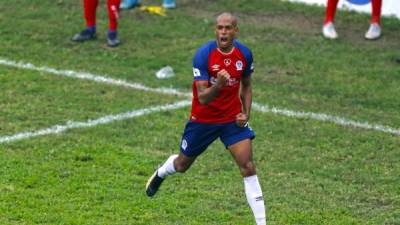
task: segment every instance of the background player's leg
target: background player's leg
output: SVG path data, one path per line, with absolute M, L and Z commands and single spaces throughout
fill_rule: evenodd
M 382 1 L 383 0 L 372 0 L 371 3 L 372 10 L 371 23 L 376 23 L 380 24 L 381 13 Z
M 324 24 L 326 24 L 330 22 L 334 22 L 335 14 L 336 14 L 337 6 L 339 0 L 327 0 L 326 13 L 325 17 Z
M 339 0 L 327 0 L 327 4 L 326 11 L 325 19 L 323 25 L 322 32 L 324 37 L 330 39 L 334 39 L 338 38 L 338 35 L 335 28 L 334 24 L 334 20 L 336 12 L 338 1 Z
M 380 22 L 381 12 L 382 0 L 372 0 L 371 6 L 372 8 L 372 12 L 370 24 L 369 28 L 365 35 L 365 38 L 370 40 L 374 40 L 379 38 L 381 35 L 381 29 Z
M 86 22 L 86 27 L 88 28 L 95 27 L 96 25 L 96 11 L 98 4 L 99 1 L 97 0 L 85 0 L 83 1 L 84 7 L 84 14 Z
M 252 159 L 252 145 L 250 139 L 246 139 L 232 145 L 228 147 L 231 153 L 240 169 L 241 174 L 244 178 L 245 193 L 249 205 L 253 212 L 256 221 L 258 225 L 266 224 L 265 206 L 264 203 L 262 191 L 257 177 L 256 172 L 255 166 Z
M 119 45 L 121 43 L 120 42 L 117 37 L 118 20 L 119 16 L 119 8 L 121 0 L 107 0 L 107 5 L 109 20 L 109 28 L 107 36 L 107 42 L 110 47 L 115 47 Z
M 98 4 L 98 0 L 83 0 L 84 15 L 86 24 L 86 28 L 82 31 L 81 32 L 76 34 L 72 37 L 72 41 L 81 42 L 94 39 L 96 38 L 96 9 Z
M 121 0 L 107 0 L 107 5 L 109 20 L 109 30 L 116 30 L 118 26 L 119 11 L 119 7 Z

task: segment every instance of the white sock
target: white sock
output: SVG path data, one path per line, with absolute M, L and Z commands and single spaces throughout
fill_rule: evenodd
M 257 225 L 265 225 L 266 223 L 266 217 L 265 208 L 262 191 L 259 183 L 257 175 L 252 175 L 254 176 L 244 177 L 245 192 L 248 203 L 253 212 Z
M 165 177 L 172 174 L 176 172 L 174 165 L 174 161 L 178 156 L 176 153 L 175 155 L 171 155 L 167 160 L 158 170 L 158 176 L 162 178 L 166 178 Z

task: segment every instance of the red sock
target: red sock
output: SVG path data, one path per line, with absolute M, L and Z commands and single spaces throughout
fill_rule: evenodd
M 380 24 L 381 11 L 382 1 L 383 0 L 373 0 L 371 1 L 372 9 L 371 23 L 376 23 Z
M 324 22 L 324 25 L 328 23 L 329 22 L 333 22 L 334 20 L 335 15 L 337 7 L 338 1 L 340 0 L 327 0 L 326 14 Z
M 116 30 L 118 25 L 119 11 L 119 7 L 121 0 L 107 0 L 107 5 L 109 20 L 109 30 Z
M 84 14 L 86 22 L 86 26 L 88 27 L 92 27 L 92 26 L 96 25 L 96 9 L 98 4 L 98 0 L 83 0 L 84 8 Z

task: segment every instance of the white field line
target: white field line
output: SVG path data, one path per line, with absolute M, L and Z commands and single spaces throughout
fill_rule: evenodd
M 130 83 L 124 80 L 110 78 L 109 76 L 105 76 L 97 75 L 89 73 L 72 71 L 73 70 L 59 70 L 52 68 L 44 66 L 36 66 L 30 63 L 18 62 L 9 60 L 1 59 L 0 57 L 0 64 L 3 65 L 19 68 L 49 73 L 61 76 L 69 77 L 88 80 L 119 86 L 145 91 L 166 94 L 171 94 L 189 97 L 193 96 L 189 93 L 184 93 L 172 88 L 150 88 L 138 83 Z
M 274 107 L 270 107 L 266 105 L 261 105 L 253 102 L 253 107 L 255 110 L 267 113 L 272 113 L 285 116 L 297 118 L 301 118 L 310 119 L 327 122 L 331 122 L 338 125 L 354 127 L 359 128 L 372 130 L 399 135 L 400 135 L 400 129 L 396 129 L 391 127 L 377 124 L 371 124 L 367 122 L 363 122 L 359 121 L 351 120 L 344 118 L 330 115 L 310 112 L 298 112 L 286 109 L 282 109 Z
M 114 115 L 110 115 L 98 118 L 99 119 L 90 120 L 83 122 L 68 121 L 65 125 L 57 125 L 47 128 L 35 131 L 29 132 L 24 132 L 9 136 L 0 136 L 0 143 L 11 142 L 29 138 L 34 137 L 52 134 L 56 134 L 64 132 L 70 129 L 80 128 L 84 128 L 93 127 L 98 125 L 105 124 L 115 121 L 119 121 L 132 118 L 137 117 L 156 112 L 178 109 L 187 106 L 191 104 L 191 101 L 187 100 L 171 104 L 151 107 L 132 111 Z
M 0 58 L 0 65 L 4 65 L 19 68 L 45 72 L 68 77 L 90 80 L 103 83 L 131 88 L 139 90 L 167 94 L 173 94 L 186 97 L 193 96 L 189 93 L 185 93 L 175 89 L 169 88 L 152 88 L 136 83 L 130 83 L 126 81 L 113 79 L 106 76 L 102 76 L 89 73 L 70 71 L 72 70 L 59 70 L 48 67 L 39 67 L 29 63 L 17 62 Z M 367 122 L 362 122 L 325 114 L 306 112 L 301 112 L 284 109 L 253 103 L 253 109 L 261 112 L 278 114 L 290 117 L 311 119 L 316 120 L 330 122 L 343 126 L 350 126 L 358 128 L 374 130 L 393 134 L 400 135 L 400 130 L 392 127 L 376 124 L 370 124 Z M 55 125 L 55 126 L 41 130 L 32 132 L 25 132 L 9 136 L 0 137 L 0 143 L 21 139 L 16 137 L 28 135 L 29 137 L 55 133 L 60 133 L 56 132 L 60 126 L 64 130 L 66 125 Z M 127 113 L 106 116 L 102 118 L 113 117 L 126 114 Z M 78 126 L 74 125 L 65 129 L 77 128 L 86 126 Z M 110 120 L 106 123 L 114 121 L 115 120 Z M 127 119 L 131 117 L 127 117 L 122 119 Z M 104 124 L 103 122 L 98 124 Z M 96 124 L 91 126 L 98 125 Z

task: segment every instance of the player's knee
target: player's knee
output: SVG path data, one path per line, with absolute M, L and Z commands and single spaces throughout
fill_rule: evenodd
M 251 161 L 244 163 L 240 165 L 240 171 L 242 176 L 245 177 L 251 176 L 256 174 L 256 171 L 254 163 Z

